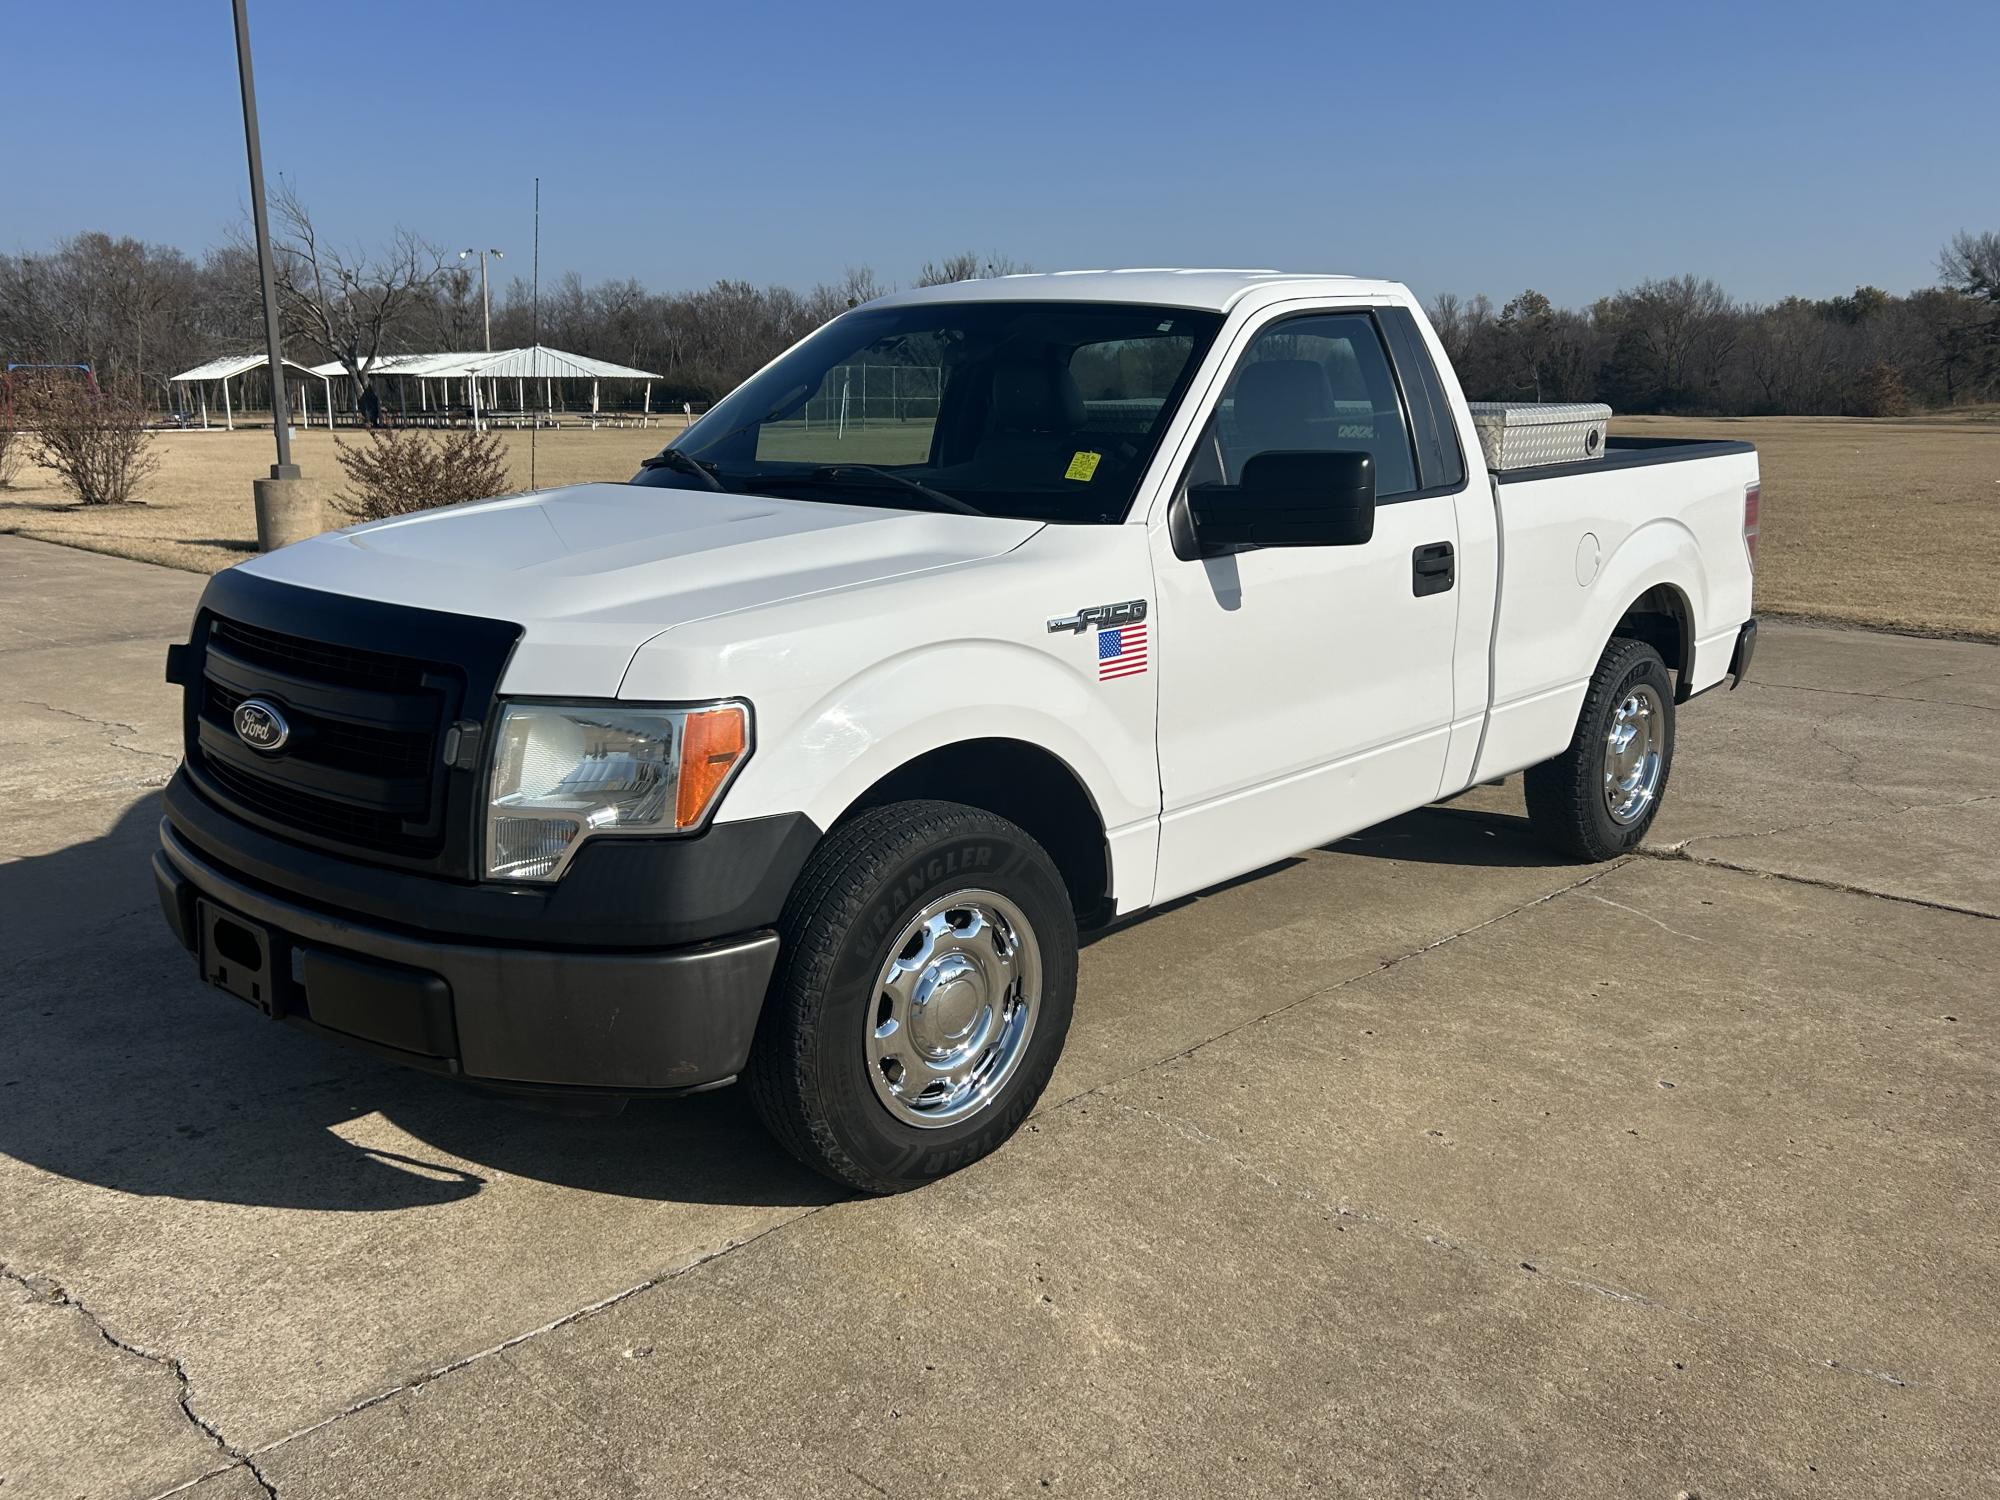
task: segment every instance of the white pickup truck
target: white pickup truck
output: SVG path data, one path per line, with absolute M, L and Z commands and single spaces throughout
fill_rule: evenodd
M 897 1191 L 991 1152 L 1017 1128 L 1049 1080 L 1072 1017 L 1079 928 L 1134 914 L 1492 779 L 1523 770 L 1534 825 L 1580 860 L 1612 857 L 1642 837 L 1668 783 L 1676 706 L 1748 667 L 1759 470 L 1746 443 L 1612 439 L 1585 461 L 1490 473 L 1471 411 L 1415 299 L 1397 283 L 1256 272 L 1127 271 L 1003 277 L 886 296 L 836 318 L 746 382 L 634 477 L 470 504 L 322 536 L 218 574 L 167 674 L 185 689 L 186 760 L 168 789 L 156 873 L 165 917 L 206 978 L 270 1015 L 492 1088 L 608 1100 L 750 1082 L 761 1116 L 800 1159 L 859 1190 Z

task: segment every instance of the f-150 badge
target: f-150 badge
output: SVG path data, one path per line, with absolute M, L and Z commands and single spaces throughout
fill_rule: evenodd
M 1117 603 L 1086 607 L 1067 617 L 1048 619 L 1047 628 L 1050 633 L 1072 632 L 1079 634 L 1094 628 L 1099 630 L 1145 621 L 1148 611 L 1146 599 L 1135 599 Z

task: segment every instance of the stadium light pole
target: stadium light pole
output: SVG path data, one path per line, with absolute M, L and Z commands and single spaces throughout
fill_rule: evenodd
M 468 248 L 459 252 L 460 261 L 464 261 L 476 254 L 479 258 L 481 279 L 484 344 L 486 353 L 492 352 L 490 321 L 490 297 L 488 283 L 487 258 L 504 259 L 504 252 L 498 249 L 477 250 Z
M 244 123 L 254 231 L 259 262 L 277 459 L 267 479 L 252 481 L 260 551 L 268 551 L 322 531 L 320 507 L 309 497 L 299 467 L 292 461 L 289 406 L 281 344 L 274 264 L 269 227 L 251 57 L 246 0 L 233 0 L 233 14 Z

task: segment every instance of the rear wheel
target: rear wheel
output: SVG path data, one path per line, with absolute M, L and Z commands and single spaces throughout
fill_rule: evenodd
M 1074 998 L 1077 938 L 1067 890 L 1045 851 L 1020 828 L 992 814 L 953 803 L 914 800 L 869 810 L 829 834 L 802 872 L 781 922 L 782 957 L 753 1047 L 749 1079 L 758 1112 L 775 1136 L 804 1163 L 849 1186 L 875 1193 L 902 1191 L 952 1171 L 996 1149 L 1014 1132 L 1046 1087 L 1066 1035 Z
M 1530 769 L 1525 778 L 1528 809 L 1536 833 L 1555 847 L 1580 859 L 1599 861 L 1614 858 L 1636 847 L 1649 829 L 1667 785 L 1674 744 L 1673 683 L 1655 648 L 1638 640 L 1613 637 L 1594 672 L 1570 747 L 1559 757 Z

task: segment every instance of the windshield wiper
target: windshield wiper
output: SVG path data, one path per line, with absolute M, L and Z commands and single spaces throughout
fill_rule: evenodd
M 959 498 L 892 471 L 872 466 L 852 464 L 834 464 L 817 467 L 802 477 L 823 482 L 840 483 L 844 475 L 857 475 L 876 482 L 892 486 L 922 497 L 939 509 L 967 515 L 984 516 L 985 512 Z
M 711 466 L 670 445 L 657 454 L 642 461 L 640 467 L 644 469 L 665 468 L 700 480 L 707 489 L 725 493 L 727 489 Z

